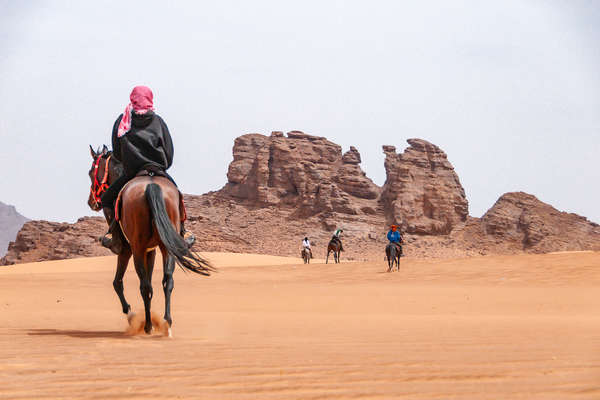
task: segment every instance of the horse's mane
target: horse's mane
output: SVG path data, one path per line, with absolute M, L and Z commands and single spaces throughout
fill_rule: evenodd
M 121 161 L 114 157 L 110 159 L 112 160 L 114 164 L 114 168 L 116 168 L 116 171 L 119 176 L 123 174 L 123 169 Z M 100 158 L 104 159 L 108 159 L 108 157 L 113 156 L 113 151 L 111 150 L 107 150 L 106 152 L 100 155 Z M 103 144 L 103 147 L 107 148 L 107 146 Z M 101 150 L 99 148 L 98 152 L 99 154 Z

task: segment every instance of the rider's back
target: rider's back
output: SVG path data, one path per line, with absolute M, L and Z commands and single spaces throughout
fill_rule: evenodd
M 166 125 L 160 116 L 149 110 L 146 114 L 132 114 L 131 128 L 125 135 L 118 137 L 117 130 L 123 116 L 122 114 L 118 117 L 114 125 L 112 138 L 113 150 L 116 157 L 122 162 L 126 176 L 132 177 L 141 170 L 147 168 L 152 168 L 164 171 L 171 166 L 173 159 L 173 144 L 170 134 Z
M 390 242 L 395 243 L 399 243 L 401 240 L 400 232 L 391 230 L 389 232 L 388 230 L 387 238 Z

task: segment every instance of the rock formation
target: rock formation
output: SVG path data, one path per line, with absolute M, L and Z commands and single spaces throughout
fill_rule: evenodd
M 405 234 L 405 254 L 412 257 L 443 257 L 571 250 L 600 250 L 600 227 L 577 215 L 561 212 L 525 193 L 507 193 L 481 218 L 468 217 L 468 202 L 459 180 L 445 153 L 432 143 L 418 139 L 408 139 L 409 147 L 400 155 L 393 146 L 384 146 L 387 178 L 382 190 L 365 176 L 360 167 L 361 156 L 355 147 L 343 154 L 340 146 L 324 138 L 293 131 L 285 135 L 281 132 L 274 132 L 269 136 L 254 134 L 243 135 L 235 140 L 232 161 L 227 172 L 228 182 L 221 190 L 198 196 L 185 195 L 188 218 L 186 225 L 197 237 L 195 249 L 199 251 L 227 251 L 299 256 L 300 239 L 309 235 L 316 256 L 324 258 L 327 244 L 334 229 L 340 227 L 344 229 L 344 252 L 341 259 L 382 259 L 389 222 L 401 223 Z M 33 221 L 25 224 L 0 264 L 6 264 L 112 254 L 98 244 L 97 239 L 107 228 L 101 217 L 85 217 L 73 224 L 67 224 Z
M 406 232 L 421 234 L 448 234 L 456 227 L 464 223 L 468 215 L 468 204 L 464 190 L 453 167 L 447 159 L 446 154 L 438 147 L 424 140 L 418 139 L 408 139 L 409 147 L 401 154 L 397 154 L 394 146 L 382 146 L 386 156 L 385 163 L 387 178 L 383 188 L 381 199 L 385 206 L 386 216 L 390 223 L 400 224 Z
M 17 234 L 23 225 L 28 219 L 17 212 L 14 206 L 8 205 L 0 202 L 0 257 L 5 254 L 9 244 L 11 241 L 15 240 Z
M 280 132 L 273 132 L 270 137 L 257 134 L 244 135 L 236 139 L 233 148 L 233 161 L 230 165 L 227 173 L 228 183 L 222 190 L 224 194 L 258 206 L 279 206 L 296 208 L 305 215 L 312 215 L 323 212 L 339 212 L 349 214 L 361 214 L 364 207 L 373 208 L 361 203 L 360 199 L 373 200 L 379 196 L 380 190 L 365 174 L 359 166 L 361 154 L 353 147 L 343 155 L 340 146 L 322 137 L 313 136 L 297 131 L 291 131 L 285 136 Z
M 522 192 L 514 192 L 502 195 L 493 206 L 481 219 L 481 225 L 485 234 L 504 242 L 522 244 L 522 250 L 539 253 L 554 251 L 596 249 L 600 250 L 600 226 L 579 215 L 559 211 L 547 204 L 542 202 L 532 195 Z
M 82 217 L 74 224 L 43 221 L 32 221 L 25 223 L 19 232 L 15 241 L 10 243 L 6 256 L 1 260 L 0 265 L 29 262 L 53 260 L 69 258 L 108 255 L 112 253 L 98 244 L 98 237 L 106 231 L 106 223 L 103 217 Z

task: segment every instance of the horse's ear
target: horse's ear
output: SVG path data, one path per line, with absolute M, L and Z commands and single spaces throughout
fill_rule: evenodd
M 92 146 L 90 144 L 89 149 L 90 147 L 90 153 L 93 159 L 94 159 L 98 156 L 97 155 Z
M 103 155 L 107 153 L 108 151 L 108 147 L 105 145 L 103 145 L 102 153 Z

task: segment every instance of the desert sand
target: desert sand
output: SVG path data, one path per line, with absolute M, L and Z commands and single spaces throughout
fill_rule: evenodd
M 400 272 L 385 273 L 385 262 L 302 265 L 299 258 L 219 253 L 205 253 L 220 270 L 208 278 L 176 271 L 173 298 L 173 339 L 159 334 L 127 336 L 128 325 L 112 286 L 116 257 L 87 258 L 16 265 L 0 268 L 0 398 L 134 398 L 157 399 L 186 398 L 223 399 L 600 399 L 600 253 L 580 252 L 539 255 L 501 256 L 439 260 L 403 259 Z M 125 295 L 135 311 L 142 311 L 138 279 L 131 266 L 125 277 Z M 153 312 L 163 314 L 162 269 L 158 263 L 154 276 Z

